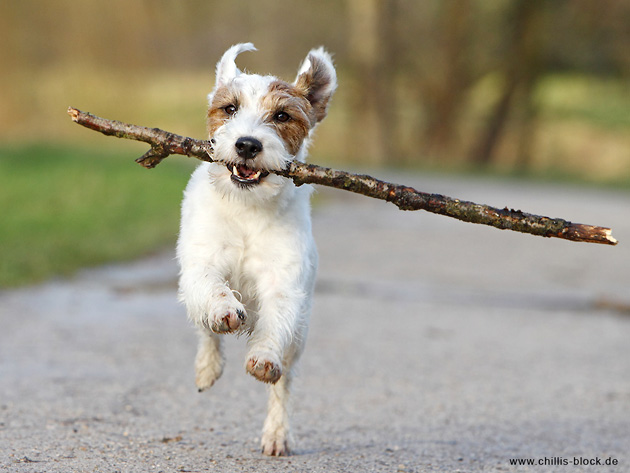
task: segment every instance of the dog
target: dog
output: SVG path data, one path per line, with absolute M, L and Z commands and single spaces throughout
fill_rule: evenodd
M 223 333 L 247 334 L 246 372 L 269 386 L 268 410 L 261 437 L 262 454 L 281 457 L 290 453 L 289 403 L 291 383 L 297 362 L 304 348 L 311 309 L 318 257 L 311 229 L 310 200 L 312 189 L 307 185 L 297 186 L 289 179 L 272 172 L 284 169 L 290 160 L 305 161 L 313 130 L 326 116 L 329 102 L 337 86 L 336 72 L 330 55 L 322 48 L 311 50 L 299 69 L 295 82 L 289 83 L 275 77 L 241 72 L 234 61 L 241 52 L 256 50 L 252 43 L 243 43 L 229 48 L 216 65 L 216 83 L 208 97 L 209 107 L 207 115 L 208 134 L 214 145 L 214 162 L 201 164 L 193 173 L 184 193 L 177 256 L 180 265 L 179 296 L 198 332 L 200 339 L 195 362 L 196 384 L 200 392 L 210 388 L 222 374 L 224 363 L 221 341 Z

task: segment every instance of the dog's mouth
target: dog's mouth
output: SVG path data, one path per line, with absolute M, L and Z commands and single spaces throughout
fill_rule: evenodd
M 255 185 L 259 183 L 265 177 L 270 173 L 265 171 L 252 169 L 243 164 L 231 164 L 227 166 L 231 173 L 231 179 L 238 184 L 247 186 L 251 185 Z

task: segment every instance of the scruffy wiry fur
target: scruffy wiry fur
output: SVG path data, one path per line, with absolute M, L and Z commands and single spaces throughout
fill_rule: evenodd
M 217 65 L 215 87 L 209 95 L 208 124 L 209 137 L 215 141 L 215 158 L 223 163 L 203 163 L 195 170 L 185 191 L 177 253 L 181 269 L 179 288 L 180 299 L 185 305 L 190 319 L 198 329 L 200 340 L 195 364 L 197 385 L 200 391 L 211 387 L 222 374 L 224 360 L 221 345 L 222 333 L 247 334 L 248 351 L 245 362 L 245 371 L 269 385 L 268 413 L 263 427 L 262 452 L 268 455 L 285 455 L 289 453 L 289 393 L 295 364 L 301 354 L 307 334 L 317 263 L 317 253 L 311 230 L 310 205 L 311 186 L 296 187 L 291 180 L 269 172 L 283 168 L 292 159 L 305 160 L 309 138 L 314 128 L 326 115 L 328 103 L 336 87 L 336 75 L 330 55 L 321 48 L 312 50 L 303 63 L 294 82 L 290 84 L 275 77 L 240 72 L 235 63 L 238 53 L 255 50 L 251 43 L 236 45 L 227 50 Z

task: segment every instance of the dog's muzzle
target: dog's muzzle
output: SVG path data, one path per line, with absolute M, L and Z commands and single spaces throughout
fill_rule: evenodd
M 237 155 L 245 161 L 241 163 L 227 165 L 231 172 L 231 179 L 238 184 L 247 186 L 257 184 L 261 181 L 262 178 L 266 177 L 269 173 L 265 171 L 250 168 L 247 164 L 248 161 L 254 159 L 263 149 L 263 145 L 258 139 L 251 137 L 242 137 L 236 140 L 235 146 Z

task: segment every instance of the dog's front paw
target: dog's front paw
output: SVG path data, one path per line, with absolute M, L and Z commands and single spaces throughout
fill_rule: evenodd
M 220 295 L 218 299 L 213 300 L 208 311 L 205 315 L 202 321 L 202 325 L 207 328 L 218 334 L 225 333 L 230 333 L 239 330 L 244 324 L 246 320 L 246 312 L 244 306 L 230 293 L 226 291 Z
M 246 363 L 246 368 L 247 372 L 259 380 L 268 383 L 274 384 L 279 380 L 282 375 L 282 369 L 280 364 L 268 360 L 263 357 L 251 356 Z
M 288 439 L 282 433 L 276 432 L 271 433 L 263 433 L 261 444 L 262 452 L 264 455 L 271 456 L 287 456 L 291 454 Z
M 244 309 L 230 309 L 214 314 L 209 320 L 210 323 L 209 328 L 216 333 L 230 333 L 239 329 L 246 319 L 246 313 Z

